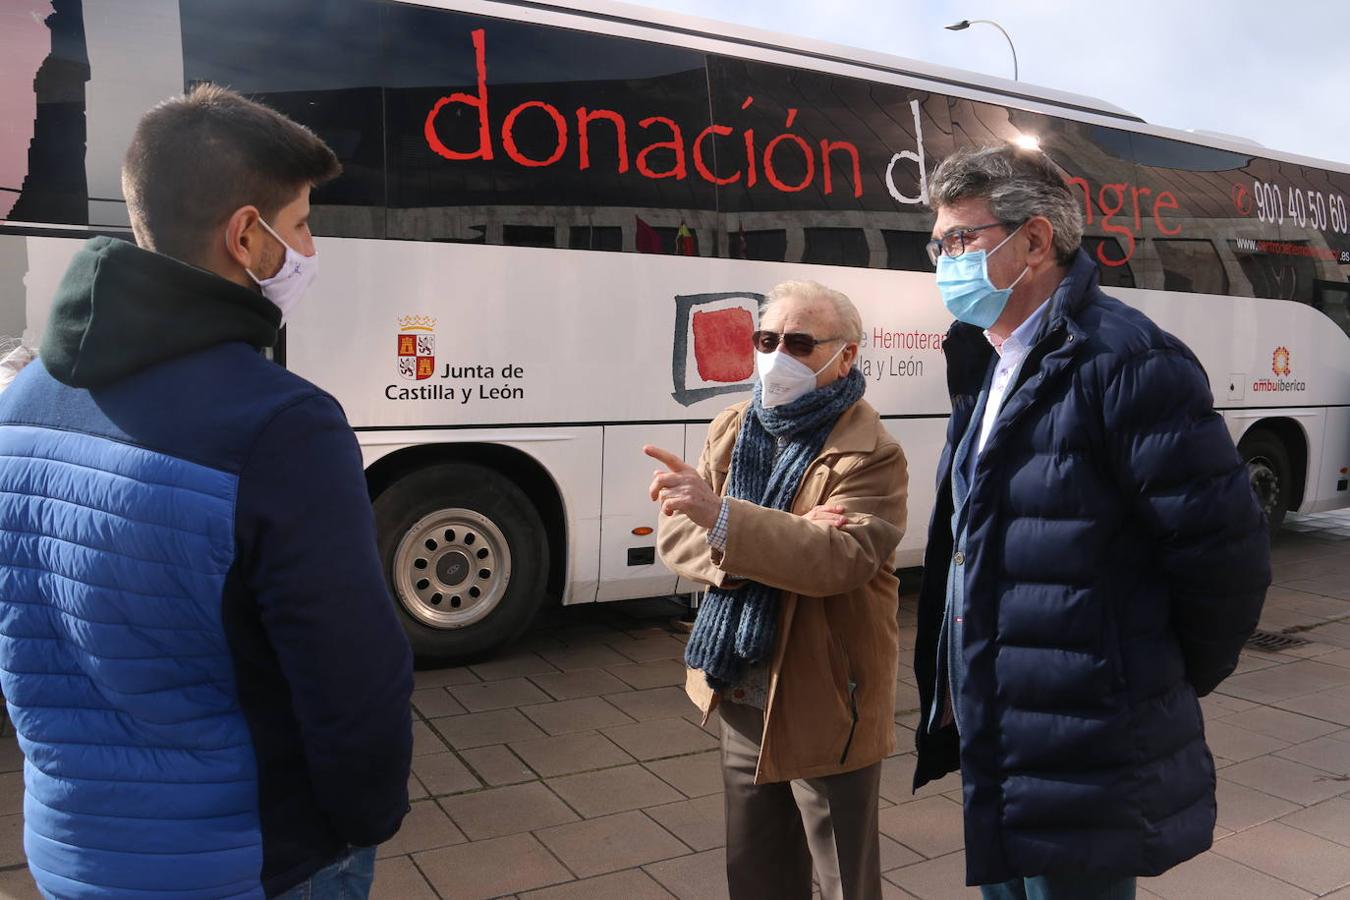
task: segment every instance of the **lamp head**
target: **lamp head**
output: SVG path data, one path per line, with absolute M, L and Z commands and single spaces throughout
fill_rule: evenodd
M 946 30 L 958 31 L 968 29 L 971 24 L 969 20 L 961 20 L 961 21 L 945 26 Z

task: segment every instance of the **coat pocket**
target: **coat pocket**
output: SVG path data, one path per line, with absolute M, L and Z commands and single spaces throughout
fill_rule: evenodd
M 829 644 L 831 648 L 831 677 L 842 704 L 848 716 L 849 726 L 839 758 L 839 764 L 843 765 L 847 759 L 856 731 L 858 723 L 857 693 L 858 687 L 847 653 L 838 637 L 831 632 Z

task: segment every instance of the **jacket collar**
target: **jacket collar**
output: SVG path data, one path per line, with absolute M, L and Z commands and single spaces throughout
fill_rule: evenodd
M 278 308 L 254 290 L 235 284 L 210 272 L 114 238 L 100 237 L 88 241 L 75 256 L 59 285 L 39 352 L 49 372 L 61 383 L 87 389 L 112 382 L 154 364 L 193 353 L 221 343 L 242 341 L 256 348 L 271 347 L 277 340 L 281 316 Z

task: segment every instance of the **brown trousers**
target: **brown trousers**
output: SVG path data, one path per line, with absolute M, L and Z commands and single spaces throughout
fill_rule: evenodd
M 811 900 L 813 866 L 820 886 L 822 900 L 878 900 L 882 897 L 878 821 L 878 798 L 881 763 L 838 775 L 760 785 L 753 783 L 763 730 L 763 711 L 755 707 L 723 701 L 718 707 L 723 727 L 721 744 L 727 836 L 727 876 L 731 900 Z

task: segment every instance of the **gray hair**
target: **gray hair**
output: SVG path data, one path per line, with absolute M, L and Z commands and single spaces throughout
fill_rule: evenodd
M 1069 264 L 1081 244 L 1083 228 L 1082 212 L 1055 163 L 1043 152 L 1004 144 L 984 147 L 959 149 L 941 163 L 929 181 L 930 205 L 934 210 L 967 199 L 986 199 L 999 222 L 1011 229 L 1035 216 L 1045 217 L 1053 228 L 1053 244 L 1059 264 Z
M 840 332 L 836 337 L 845 339 L 851 342 L 860 342 L 864 334 L 860 313 L 847 295 L 814 281 L 784 281 L 771 289 L 761 310 L 761 322 L 777 304 L 790 297 L 810 302 L 819 301 L 828 303 L 833 310 Z

